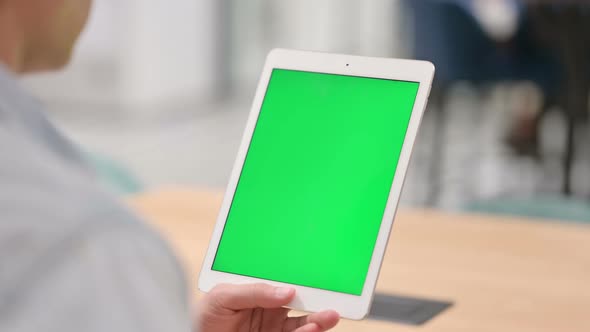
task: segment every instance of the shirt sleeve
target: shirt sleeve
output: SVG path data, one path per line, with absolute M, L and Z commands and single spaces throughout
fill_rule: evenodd
M 38 269 L 39 273 L 33 282 L 19 293 L 8 308 L 8 312 L 0 312 L 0 330 L 22 332 L 54 331 L 67 332 L 113 332 L 190 331 L 192 326 L 188 292 L 182 271 L 165 243 L 154 234 L 140 227 L 132 227 L 128 225 L 117 229 L 106 229 L 76 237 L 62 245 L 43 262 L 46 266 Z

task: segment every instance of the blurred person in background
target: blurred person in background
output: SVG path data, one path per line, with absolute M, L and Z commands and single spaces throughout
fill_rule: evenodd
M 412 9 L 415 19 L 415 57 L 432 61 L 438 66 L 435 80 L 442 95 L 455 82 L 466 81 L 481 87 L 499 83 L 510 83 L 510 93 L 506 106 L 511 112 L 510 126 L 506 139 L 509 146 L 518 154 L 538 157 L 538 126 L 541 112 L 558 104 L 563 69 L 555 52 L 540 40 L 536 26 L 531 16 L 530 7 L 533 3 L 519 0 L 406 0 L 407 7 Z
M 282 331 L 315 332 L 325 331 L 335 326 L 339 320 L 337 312 L 328 311 L 301 317 L 288 317 L 289 310 L 281 308 L 293 299 L 295 291 L 289 288 L 277 288 L 262 284 L 241 286 L 221 285 L 205 296 L 199 305 L 194 318 L 189 306 L 190 296 L 184 274 L 168 246 L 159 236 L 102 189 L 95 178 L 92 170 L 76 147 L 60 134 L 43 114 L 42 106 L 21 89 L 15 75 L 60 68 L 68 63 L 75 42 L 86 21 L 92 0 L 0 0 L 0 331 L 124 331 L 128 332 L 169 331 Z

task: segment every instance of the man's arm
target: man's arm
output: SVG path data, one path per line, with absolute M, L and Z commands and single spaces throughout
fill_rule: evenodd
M 104 229 L 78 237 L 72 237 L 71 243 L 58 245 L 59 251 L 46 256 L 54 258 L 49 262 L 42 262 L 46 266 L 28 287 L 23 287 L 8 308 L 0 313 L 0 330 L 24 332 L 35 331 L 87 332 L 120 331 L 131 332 L 170 331 L 190 331 L 192 323 L 188 302 L 188 295 L 183 274 L 166 245 L 154 235 L 142 227 L 126 225 L 113 229 Z

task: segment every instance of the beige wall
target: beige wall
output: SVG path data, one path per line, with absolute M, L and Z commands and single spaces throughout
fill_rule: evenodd
M 151 108 L 155 105 L 173 102 L 210 98 L 215 79 L 214 66 L 217 39 L 216 32 L 216 0 L 96 0 L 89 24 L 82 36 L 72 63 L 65 71 L 26 78 L 23 82 L 43 99 L 49 102 L 114 105 L 126 109 L 138 110 Z

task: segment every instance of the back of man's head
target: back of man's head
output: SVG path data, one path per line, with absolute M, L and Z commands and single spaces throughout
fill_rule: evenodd
M 75 43 L 87 20 L 88 14 L 92 0 L 0 0 L 0 62 L 13 71 L 21 73 L 44 70 L 59 69 L 68 63 Z

